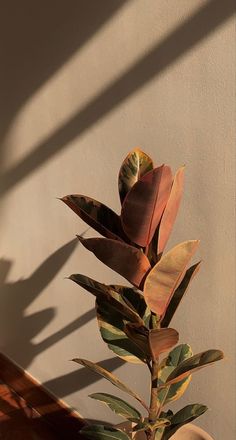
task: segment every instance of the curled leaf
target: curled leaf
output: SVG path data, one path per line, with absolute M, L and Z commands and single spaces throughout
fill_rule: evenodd
M 145 174 L 153 169 L 153 163 L 151 158 L 145 153 L 138 148 L 133 149 L 126 157 L 123 162 L 120 169 L 118 179 L 118 184 L 121 203 L 122 203 L 126 195 L 130 190 L 135 183 Z

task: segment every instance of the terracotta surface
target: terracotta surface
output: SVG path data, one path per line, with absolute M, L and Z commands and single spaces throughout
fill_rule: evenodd
M 171 440 L 214 440 L 210 435 L 200 428 L 192 424 L 187 424 L 178 430 L 171 438 Z M 117 427 L 125 431 L 125 432 L 129 432 L 130 430 L 130 422 L 123 422 L 125 423 L 118 424 Z M 145 434 L 142 432 L 140 432 L 134 436 L 134 440 L 145 440 L 146 438 Z
M 40 416 L 36 411 L 28 406 L 25 401 L 4 384 L 0 383 L 0 439 L 5 440 L 58 440 L 58 435 L 56 435 L 54 431 Z
M 192 424 L 189 424 L 179 429 L 171 438 L 171 439 L 176 440 L 213 440 L 213 439 L 210 435 L 200 428 Z

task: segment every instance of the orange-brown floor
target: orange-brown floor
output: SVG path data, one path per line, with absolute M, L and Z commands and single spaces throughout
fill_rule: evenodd
M 7 385 L 0 383 L 0 440 L 58 440 L 59 438 L 55 433 L 48 423 L 43 420 L 36 411 L 28 406 L 25 401 L 12 391 Z

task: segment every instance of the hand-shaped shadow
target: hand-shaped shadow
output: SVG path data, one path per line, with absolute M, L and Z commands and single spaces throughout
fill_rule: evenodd
M 1 350 L 14 359 L 23 368 L 28 368 L 34 357 L 89 321 L 94 317 L 94 310 L 89 311 L 66 326 L 37 344 L 33 343 L 32 339 L 52 320 L 55 315 L 55 309 L 51 307 L 25 316 L 25 310 L 40 294 L 53 279 L 68 259 L 74 250 L 77 244 L 76 238 L 60 248 L 46 259 L 32 274 L 29 278 L 12 283 L 5 281 L 12 265 L 12 261 L 0 259 L 0 281 L 1 285 L 0 294 L 0 311 L 1 315 L 0 324 L 0 342 Z

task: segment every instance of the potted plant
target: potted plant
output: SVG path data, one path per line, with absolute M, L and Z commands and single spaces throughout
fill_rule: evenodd
M 150 403 L 146 402 L 128 385 L 96 363 L 76 357 L 75 362 L 88 368 L 109 381 L 115 386 L 139 402 L 143 408 L 143 414 L 132 405 L 119 397 L 101 392 L 93 394 L 90 397 L 106 404 L 109 408 L 128 422 L 124 428 L 101 425 L 87 425 L 80 431 L 85 438 L 103 440 L 110 438 L 121 440 L 128 440 L 139 432 L 148 440 L 169 440 L 182 427 L 203 414 L 208 408 L 204 405 L 195 403 L 186 406 L 174 414 L 167 406 L 181 397 L 188 387 L 193 373 L 223 358 L 223 352 L 212 348 L 194 355 L 189 344 L 178 344 L 179 334 L 174 328 L 170 327 L 171 321 L 190 283 L 200 268 L 201 261 L 188 267 L 199 245 L 199 240 L 189 240 L 179 244 L 167 252 L 164 251 L 175 221 L 183 192 L 184 174 L 184 167 L 179 168 L 173 178 L 170 166 L 164 165 L 154 167 L 152 159 L 139 149 L 133 149 L 124 160 L 119 171 L 118 183 L 121 206 L 120 216 L 102 203 L 83 195 L 68 195 L 60 199 L 67 205 L 83 220 L 103 236 L 98 238 L 85 238 L 78 236 L 79 241 L 101 261 L 128 280 L 129 285 L 108 285 L 81 274 L 73 274 L 69 278 L 96 297 L 96 308 L 98 324 L 102 338 L 115 354 L 130 363 L 144 363 L 150 375 Z M 203 431 L 181 429 L 182 438 L 202 438 Z

